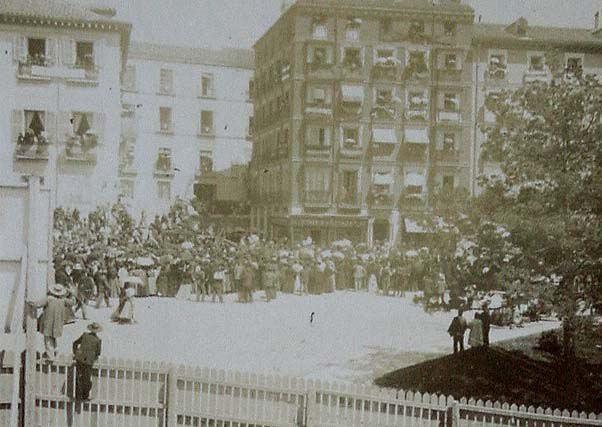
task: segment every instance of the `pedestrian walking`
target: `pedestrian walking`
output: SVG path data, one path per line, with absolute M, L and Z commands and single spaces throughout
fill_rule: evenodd
M 110 288 L 109 283 L 107 277 L 107 272 L 104 266 L 93 265 L 94 273 L 94 281 L 96 285 L 97 291 L 96 304 L 96 308 L 99 309 L 101 305 L 103 298 L 107 308 L 110 307 Z
M 62 284 L 56 284 L 49 287 L 47 296 L 40 301 L 32 303 L 34 307 L 39 307 L 43 308 L 42 314 L 38 319 L 38 330 L 44 337 L 44 344 L 45 350 L 42 357 L 53 361 L 57 355 L 57 341 L 62 335 L 65 322 L 65 306 L 73 303 L 66 290 Z
M 101 354 L 101 340 L 97 335 L 102 329 L 101 325 L 95 322 L 88 325 L 88 332 L 83 333 L 73 344 L 73 355 L 76 367 L 76 387 L 75 396 L 76 400 L 81 401 L 89 400 L 89 396 L 92 385 L 91 378 L 93 365 Z

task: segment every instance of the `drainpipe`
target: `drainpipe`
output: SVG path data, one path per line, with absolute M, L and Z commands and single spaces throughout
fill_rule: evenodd
M 477 139 L 478 135 L 478 113 L 479 109 L 478 102 L 478 97 L 480 81 L 479 82 L 480 72 L 480 62 L 481 46 L 478 42 L 475 51 L 475 68 L 474 91 L 473 120 L 473 137 L 471 155 L 471 195 L 475 197 L 476 191 L 477 152 L 478 152 L 477 147 L 478 143 Z

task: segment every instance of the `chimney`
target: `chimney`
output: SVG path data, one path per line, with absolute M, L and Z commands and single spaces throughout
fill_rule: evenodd
M 594 29 L 593 31 L 595 35 L 601 35 L 602 33 L 601 10 L 597 10 L 594 16 Z

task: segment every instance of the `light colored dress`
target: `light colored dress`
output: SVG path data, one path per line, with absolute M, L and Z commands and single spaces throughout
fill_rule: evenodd
M 470 322 L 468 326 L 470 330 L 469 338 L 467 343 L 472 347 L 478 347 L 483 345 L 483 338 L 482 321 L 479 319 L 475 319 Z

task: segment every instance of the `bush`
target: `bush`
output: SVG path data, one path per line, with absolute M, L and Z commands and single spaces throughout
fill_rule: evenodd
M 542 333 L 538 341 L 537 348 L 540 350 L 550 354 L 556 355 L 560 354 L 562 350 L 562 346 L 559 334 L 557 331 L 548 331 Z

